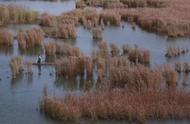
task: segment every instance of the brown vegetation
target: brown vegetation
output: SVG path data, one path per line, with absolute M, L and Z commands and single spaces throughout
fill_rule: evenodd
M 102 35 L 102 31 L 101 28 L 94 28 L 92 29 L 93 39 L 100 40 L 102 40 L 103 39 Z
M 32 23 L 36 22 L 38 17 L 38 13 L 34 11 L 32 11 L 21 6 L 13 5 L 9 4 L 11 5 L 0 5 L 0 24 L 1 26 L 12 23 L 16 24 L 25 23 Z
M 165 55 L 167 58 L 179 57 L 180 56 L 188 53 L 190 51 L 188 49 L 177 47 L 168 47 Z
M 55 37 L 56 38 L 60 38 L 67 39 L 69 38 L 76 39 L 77 36 L 75 26 L 72 24 L 62 24 L 58 26 L 59 25 L 57 25 L 51 28 L 43 28 L 44 31 L 47 36 Z
M 41 109 L 46 115 L 50 117 L 58 120 L 69 121 L 75 121 L 87 119 L 92 120 L 102 119 L 137 121 L 143 122 L 149 119 L 189 119 L 189 105 L 190 97 L 189 92 L 181 92 L 173 90 L 174 91 L 165 91 L 161 92 L 157 91 L 148 91 L 139 93 L 137 92 L 130 92 L 123 90 L 112 90 L 110 91 L 99 91 L 88 93 L 83 96 L 79 96 L 68 95 L 64 98 L 51 98 L 45 97 L 41 105 Z
M 12 78 L 14 79 L 19 75 L 17 74 L 21 74 L 20 73 L 23 69 L 23 62 L 22 57 L 18 56 L 13 58 L 12 58 L 10 62 L 10 66 L 12 74 Z
M 13 37 L 12 33 L 8 32 L 10 31 L 5 30 L 1 30 L 0 33 L 0 45 L 7 46 L 12 46 L 13 42 Z
M 154 8 L 141 8 L 129 9 L 125 9 L 119 10 L 122 18 L 123 19 L 127 21 L 130 20 L 134 22 L 144 29 L 150 31 L 157 32 L 159 33 L 168 35 L 170 37 L 185 36 L 189 36 L 190 34 L 189 22 L 188 21 L 190 17 L 188 14 L 190 11 L 190 7 L 187 5 L 190 5 L 189 0 L 171 0 L 170 2 L 169 0 L 169 5 L 163 8 L 158 8 L 160 9 Z
M 25 50 L 29 48 L 34 48 L 36 46 L 41 46 L 42 42 L 43 44 L 44 39 L 44 35 L 41 30 L 36 28 L 33 28 L 25 31 L 23 30 L 19 31 L 18 36 L 17 35 L 19 47 L 23 50 Z

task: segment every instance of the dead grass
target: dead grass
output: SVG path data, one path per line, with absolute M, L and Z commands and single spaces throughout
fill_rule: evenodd
M 12 46 L 13 42 L 13 37 L 12 33 L 8 32 L 10 31 L 5 30 L 1 30 L 0 33 L 0 45 L 2 45 L 6 47 L 7 45 L 7 47 Z
M 188 16 L 190 9 L 189 4 L 190 6 L 189 0 L 172 0 L 167 4 L 170 4 L 166 7 L 162 8 L 141 8 L 129 9 L 121 10 L 120 13 L 123 19 L 127 20 L 131 20 L 129 18 L 135 22 L 142 28 L 146 30 L 168 35 L 169 37 L 188 36 L 190 35 L 190 31 L 189 24 L 188 19 L 189 21 L 190 16 Z
M 92 76 L 93 70 L 92 64 L 93 66 L 91 58 L 83 56 L 75 57 L 77 56 L 71 56 L 69 57 L 65 57 L 55 61 L 56 65 L 55 64 L 56 69 L 56 72 L 58 76 L 69 77 L 74 77 L 79 76 L 84 77 L 85 71 L 86 69 L 87 73 L 87 75 L 91 80 Z
M 111 10 L 104 10 L 106 11 L 102 11 L 100 15 L 100 21 L 101 21 L 106 25 L 110 25 L 119 26 L 121 21 L 121 17 L 119 13 L 117 11 Z
M 41 46 L 44 40 L 44 35 L 42 31 L 40 29 L 36 28 L 31 28 L 33 29 L 25 30 L 26 31 L 23 30 L 19 31 L 18 36 L 17 35 L 19 47 L 23 50 L 27 50 L 29 48 L 34 48 L 36 46 Z
M 57 25 L 51 28 L 43 28 L 44 31 L 46 35 L 52 37 L 57 38 L 70 39 L 68 38 L 72 39 L 76 39 L 77 37 L 77 35 L 75 27 L 73 24 L 60 24 L 59 26 Z
M 10 4 L 8 5 L 0 5 L 0 17 L 1 15 L 0 21 L 0 25 L 3 26 L 7 24 L 14 23 L 14 24 L 27 23 L 33 23 L 37 22 L 38 14 L 37 12 L 33 11 L 30 10 L 22 6 L 19 6 Z
M 45 26 L 50 27 L 55 26 L 56 22 L 56 17 L 51 15 L 47 13 L 43 13 L 40 18 L 40 24 L 41 26 Z
M 23 69 L 23 61 L 21 56 L 17 56 L 17 57 L 12 58 L 10 62 L 10 66 L 12 74 L 12 79 L 15 79 L 20 73 Z
M 168 47 L 165 55 L 167 58 L 173 58 L 178 57 L 182 55 L 186 54 L 190 51 L 186 48 L 174 47 Z
M 137 64 L 137 63 L 144 64 L 146 65 L 150 63 L 150 54 L 149 50 L 137 47 L 131 48 L 133 47 L 129 48 L 128 48 L 126 45 L 123 50 L 125 50 L 122 52 L 126 54 L 127 53 L 128 53 L 128 57 L 130 61 Z
M 112 43 L 110 47 L 111 47 L 111 51 L 112 57 L 119 56 L 120 56 L 120 49 L 116 44 Z
M 93 28 L 92 31 L 93 39 L 100 40 L 102 40 L 103 39 L 102 34 L 102 29 L 98 27 L 97 28 Z
M 190 115 L 189 110 L 189 105 L 190 97 L 189 92 L 180 91 L 182 92 L 172 90 L 174 91 L 165 91 L 161 92 L 157 91 L 148 91 L 139 93 L 135 92 L 130 92 L 122 90 L 112 90 L 110 91 L 98 91 L 85 94 L 87 95 L 77 97 L 71 94 L 68 95 L 64 98 L 51 98 L 45 97 L 41 105 L 41 110 L 48 116 L 54 119 L 65 121 L 72 121 L 87 120 L 85 119 L 92 120 L 96 120 L 100 119 L 107 120 L 122 120 L 144 122 L 149 119 L 159 120 L 160 119 L 189 119 Z

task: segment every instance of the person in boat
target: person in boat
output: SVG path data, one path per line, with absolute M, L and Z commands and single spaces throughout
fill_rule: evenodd
M 40 64 L 41 64 L 42 59 L 41 55 L 38 55 L 38 58 L 37 63 Z

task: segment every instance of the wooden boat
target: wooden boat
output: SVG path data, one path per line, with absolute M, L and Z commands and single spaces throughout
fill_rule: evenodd
M 50 63 L 45 62 L 41 63 L 40 64 L 38 63 L 32 63 L 32 65 L 41 66 L 49 66 L 54 65 L 54 63 Z

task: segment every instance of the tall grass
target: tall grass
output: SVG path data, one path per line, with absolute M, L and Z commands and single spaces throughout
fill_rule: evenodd
M 55 26 L 56 22 L 56 17 L 51 15 L 47 13 L 43 13 L 40 18 L 40 25 L 50 27 Z
M 42 31 L 40 29 L 36 28 L 31 28 L 33 29 L 25 30 L 26 31 L 22 30 L 18 32 L 18 37 L 17 35 L 19 47 L 23 50 L 27 50 L 29 48 L 34 48 L 36 46 L 41 46 L 44 40 L 44 35 Z
M 51 98 L 45 97 L 41 105 L 41 111 L 45 113 L 45 115 L 57 120 L 68 121 L 90 120 L 96 120 L 100 119 L 109 120 L 118 120 L 137 121 L 142 123 L 148 120 L 152 119 L 156 120 L 163 119 L 189 119 L 189 105 L 190 97 L 189 92 L 181 92 L 173 90 L 174 91 L 165 91 L 161 92 L 157 91 L 148 91 L 139 93 L 135 92 L 130 92 L 122 90 L 112 90 L 110 91 L 99 91 L 88 93 L 83 96 L 75 96 L 70 94 L 63 98 Z
M 103 38 L 102 36 L 102 32 L 101 28 L 93 28 L 92 31 L 93 39 L 100 40 L 104 39 Z
M 12 23 L 16 24 L 25 23 L 33 23 L 37 22 L 38 18 L 38 13 L 34 11 L 32 11 L 22 6 L 14 5 L 11 4 L 7 5 L 0 5 L 0 16 L 1 16 L 0 20 L 0 24 L 1 26 Z
M 118 11 L 108 10 L 106 11 L 101 12 L 100 16 L 100 20 L 104 22 L 105 25 L 112 25 L 119 26 L 121 21 L 121 17 L 119 13 L 116 12 Z
M 10 62 L 10 66 L 12 74 L 12 78 L 15 79 L 20 73 L 23 69 L 23 61 L 21 56 L 17 56 L 17 57 L 12 58 Z
M 86 70 L 87 72 L 87 76 L 92 78 L 93 69 L 92 68 L 92 62 L 91 58 L 83 56 L 75 57 L 77 56 L 71 56 L 69 57 L 65 57 L 58 60 L 57 59 L 55 63 L 56 71 L 57 75 L 67 77 L 74 77 L 79 76 L 84 77 L 85 71 Z
M 57 55 L 62 57 L 66 57 L 73 56 L 78 57 L 83 56 L 83 54 L 79 48 L 77 47 L 71 47 L 69 44 L 65 43 L 59 43 L 52 42 L 48 43 L 45 43 L 45 51 L 47 56 L 55 56 Z
M 115 56 L 119 56 L 120 54 L 120 50 L 118 46 L 116 44 L 112 43 L 111 46 L 111 53 L 113 57 Z
M 1 30 L 0 33 L 0 45 L 7 46 L 12 46 L 13 42 L 13 34 L 6 30 Z

